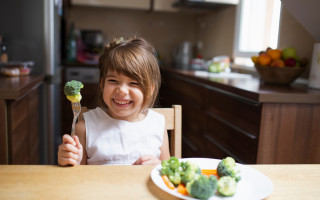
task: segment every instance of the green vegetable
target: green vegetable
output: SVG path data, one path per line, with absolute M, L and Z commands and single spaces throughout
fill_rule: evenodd
M 193 197 L 201 199 L 207 199 L 215 194 L 215 193 L 217 189 L 217 178 L 214 176 L 212 176 L 208 177 L 202 174 L 197 174 L 195 178 L 191 181 L 186 184 L 186 187 L 188 192 L 191 197 Z
M 180 163 L 178 159 L 178 158 L 174 157 L 171 157 L 167 160 L 163 160 L 161 163 L 162 166 L 161 171 L 161 175 L 167 175 L 172 183 L 176 185 L 178 185 L 181 181 L 181 172 L 182 168 L 180 167 Z
M 220 195 L 225 196 L 233 196 L 235 194 L 236 190 L 237 184 L 234 178 L 233 178 L 229 176 L 224 176 L 220 178 L 217 185 L 218 186 L 217 191 L 218 191 Z
M 73 96 L 79 94 L 80 94 L 80 89 L 83 88 L 83 84 L 81 82 L 74 80 L 67 82 L 64 87 L 64 92 L 66 96 Z
M 181 183 L 181 176 L 179 171 L 178 171 L 174 172 L 174 173 L 169 175 L 169 180 L 175 185 L 177 185 Z
M 181 176 L 181 180 L 185 185 L 188 181 L 189 182 L 194 179 L 196 174 L 201 174 L 201 170 L 197 164 L 193 162 L 189 161 L 185 162 L 182 162 L 181 165 L 182 169 Z
M 174 157 L 170 157 L 170 159 L 162 161 L 161 165 L 162 165 L 161 171 L 161 175 L 166 175 L 168 176 L 170 181 L 175 185 L 177 185 L 181 183 L 182 182 L 185 184 L 190 181 L 194 179 L 195 175 L 201 173 L 201 170 L 197 164 L 190 161 L 184 162 L 180 162 L 177 157 L 172 156 Z
M 236 165 L 235 160 L 231 157 L 226 157 L 226 158 L 220 161 L 217 168 L 217 174 L 220 176 L 218 177 L 229 176 L 235 179 L 236 183 L 237 182 L 242 178 L 239 176 L 238 175 L 239 171 L 236 170 Z

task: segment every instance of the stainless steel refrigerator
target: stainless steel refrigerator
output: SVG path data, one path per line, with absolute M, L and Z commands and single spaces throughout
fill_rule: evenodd
M 60 74 L 61 68 L 60 64 L 61 50 L 61 20 L 63 15 L 62 0 L 0 0 L 0 32 L 4 37 L 4 43 L 6 43 L 9 61 L 34 61 L 35 64 L 32 71 L 33 74 L 45 74 L 45 83 L 41 86 L 40 97 L 40 122 L 39 124 L 40 132 L 39 136 L 40 140 L 40 164 L 56 164 L 57 151 L 57 147 L 60 142 L 61 135 L 60 130 L 60 88 L 61 82 Z

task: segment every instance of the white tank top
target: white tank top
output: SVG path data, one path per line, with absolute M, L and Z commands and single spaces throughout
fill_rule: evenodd
M 112 119 L 105 111 L 98 107 L 83 114 L 86 128 L 86 140 L 87 164 L 96 165 L 131 165 L 139 158 L 144 155 L 153 155 L 159 158 L 160 154 L 160 148 L 163 142 L 163 136 L 165 128 L 165 121 L 164 116 L 154 111 L 149 109 L 146 117 L 142 121 L 134 122 L 130 122 L 123 120 Z

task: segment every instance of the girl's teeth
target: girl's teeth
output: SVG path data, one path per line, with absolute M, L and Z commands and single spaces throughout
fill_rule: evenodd
M 115 100 L 116 103 L 121 104 L 127 104 L 131 101 L 119 101 Z

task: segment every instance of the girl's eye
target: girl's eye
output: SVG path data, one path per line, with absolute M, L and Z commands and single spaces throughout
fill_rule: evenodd
M 118 82 L 114 79 L 108 79 L 107 82 L 111 83 L 115 83 Z
M 130 82 L 130 84 L 135 86 L 139 86 L 139 83 L 137 82 Z

